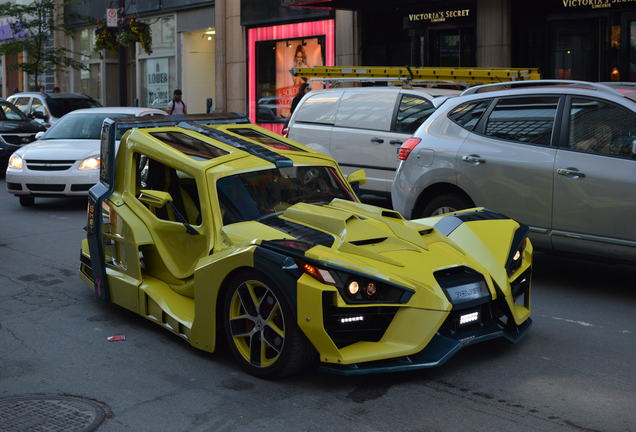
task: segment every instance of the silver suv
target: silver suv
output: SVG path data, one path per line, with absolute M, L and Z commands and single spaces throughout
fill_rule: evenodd
M 610 84 L 546 80 L 508 84 L 500 84 L 474 87 L 447 101 L 400 148 L 400 163 L 392 189 L 393 208 L 408 218 L 415 218 L 483 205 L 530 225 L 535 245 L 547 249 L 636 261 L 636 102 L 636 85 L 632 83 Z
M 395 156 L 401 144 L 412 135 L 415 131 L 448 97 L 460 94 L 457 90 L 433 88 L 367 87 L 337 88 L 313 91 L 304 96 L 296 108 L 289 122 L 288 137 L 335 158 L 347 175 L 356 170 L 362 168 L 366 170 L 366 182 L 361 191 L 385 195 L 389 194 L 398 163 Z

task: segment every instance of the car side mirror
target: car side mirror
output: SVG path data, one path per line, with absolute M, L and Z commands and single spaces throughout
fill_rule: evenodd
M 153 208 L 163 208 L 167 203 L 172 202 L 172 198 L 170 194 L 164 191 L 150 190 L 145 189 L 140 191 L 140 194 L 138 198 L 141 202 Z
M 359 169 L 352 172 L 347 176 L 347 181 L 352 187 L 356 193 L 359 193 L 360 186 L 366 184 L 366 174 L 363 169 Z
M 41 131 L 36 133 L 35 138 L 36 140 L 40 139 L 44 136 L 45 132 L 43 131 Z
M 33 111 L 32 113 L 31 111 L 30 117 L 33 119 L 37 119 L 45 121 L 47 120 L 47 117 L 43 112 L 39 111 Z

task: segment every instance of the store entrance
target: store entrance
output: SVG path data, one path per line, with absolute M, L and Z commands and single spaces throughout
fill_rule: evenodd
M 591 81 L 598 81 L 602 79 L 599 69 L 599 53 L 598 49 L 599 39 L 599 23 L 597 19 L 585 20 L 556 21 L 551 23 L 551 29 L 550 33 L 552 42 L 551 53 L 551 67 L 554 78 L 559 79 L 569 79 Z
M 412 52 L 412 64 L 417 64 L 418 66 L 441 67 L 467 67 L 475 65 L 474 46 L 474 29 L 452 28 L 445 29 L 428 29 L 417 32 L 415 36 L 412 40 L 413 47 Z

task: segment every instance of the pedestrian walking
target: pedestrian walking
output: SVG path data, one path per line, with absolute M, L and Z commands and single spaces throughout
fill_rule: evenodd
M 168 107 L 167 111 L 169 115 L 178 114 L 187 114 L 187 109 L 185 104 L 182 99 L 182 91 L 179 89 L 175 89 L 173 93 L 173 98 Z

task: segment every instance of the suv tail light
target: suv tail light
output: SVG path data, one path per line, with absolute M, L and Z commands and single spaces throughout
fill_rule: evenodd
M 289 130 L 289 128 L 288 127 L 284 127 L 282 130 L 281 134 L 286 138 L 288 138 Z
M 398 155 L 398 159 L 402 160 L 406 160 L 414 148 L 421 142 L 420 138 L 411 137 L 402 144 L 399 150 Z

